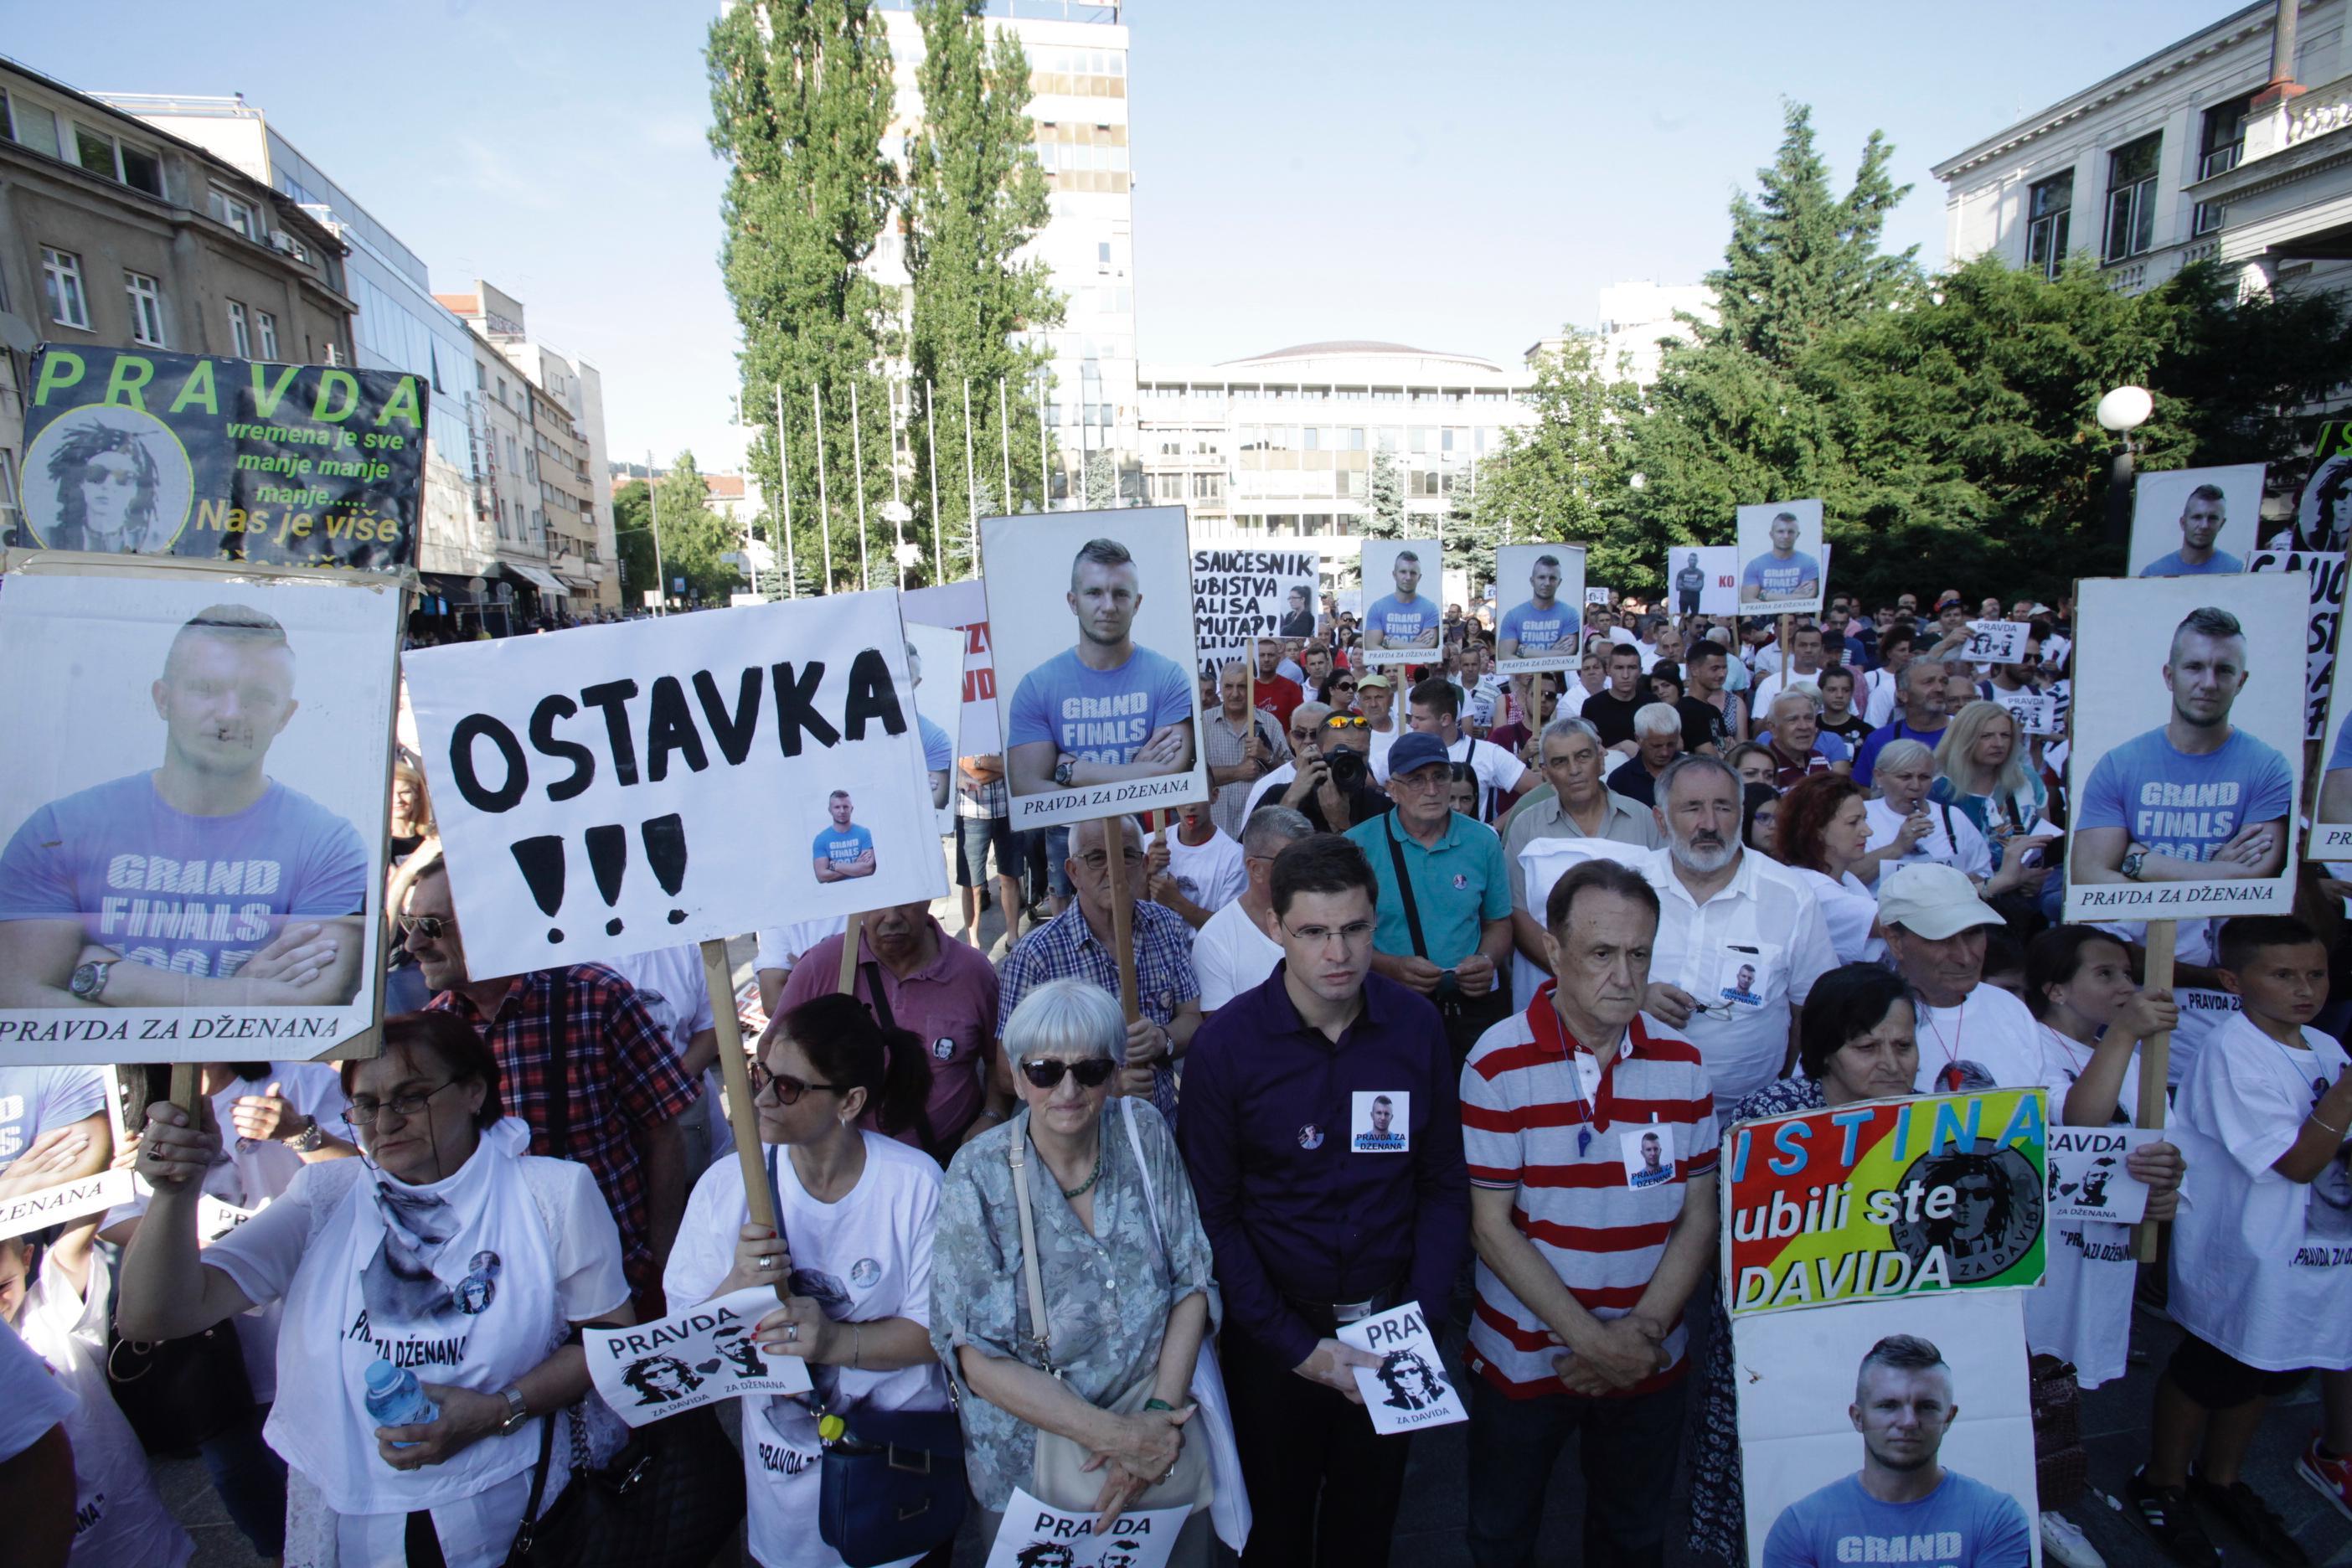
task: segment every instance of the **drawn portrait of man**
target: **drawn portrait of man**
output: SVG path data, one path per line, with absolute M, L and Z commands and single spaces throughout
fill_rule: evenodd
M 1375 1375 L 1388 1392 L 1383 1405 L 1407 1411 L 1420 1411 L 1444 1401 L 1446 1387 L 1427 1359 L 1416 1350 L 1408 1348 L 1386 1352 Z
M 24 488 L 26 543 L 51 549 L 112 553 L 168 552 L 186 521 L 194 488 L 185 454 L 174 435 L 160 420 L 137 409 L 93 406 L 68 411 L 43 431 L 26 458 Z

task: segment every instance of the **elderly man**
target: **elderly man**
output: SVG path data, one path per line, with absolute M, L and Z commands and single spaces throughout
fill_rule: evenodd
M 1951 867 L 1927 861 L 1899 865 L 1886 873 L 1880 888 L 1880 918 L 1890 954 L 1915 994 L 1917 1047 L 1916 1091 L 1927 1094 L 2042 1084 L 2041 1027 L 2024 1004 L 2008 991 L 1981 983 L 1987 930 L 2003 925 L 2002 917 L 1980 900 L 1968 876 Z
M 1113 916 L 1108 847 L 1114 830 L 1124 853 L 1124 883 L 1130 903 L 1129 937 L 1134 958 L 1139 1016 L 1128 1026 L 1128 1065 L 1120 1079 L 1123 1093 L 1147 1094 L 1172 1126 L 1177 1117 L 1172 1062 L 1184 1052 L 1200 1023 L 1199 987 L 1191 955 L 1192 930 L 1174 910 L 1138 896 L 1147 891 L 1146 858 L 1140 831 L 1132 816 L 1121 815 L 1108 832 L 1104 818 L 1083 821 L 1072 827 L 1066 870 L 1076 893 L 1074 904 L 1023 938 L 1005 957 L 1002 967 L 998 1037 L 1021 1001 L 1034 987 L 1054 979 L 1080 977 L 1117 995 L 1120 988 Z
M 1514 942 L 1520 954 L 1539 967 L 1547 964 L 1544 925 L 1529 902 L 1520 855 L 1533 843 L 1545 838 L 1575 837 L 1609 839 L 1650 850 L 1662 843 L 1654 811 L 1605 786 L 1602 778 L 1603 750 L 1591 726 L 1579 717 L 1556 718 L 1543 731 L 1540 743 L 1541 771 L 1547 784 L 1525 799 L 1507 822 L 1504 847 L 1512 889 Z
M 1411 726 L 1414 731 L 1429 734 L 1442 743 L 1447 762 L 1467 763 L 1478 776 L 1478 820 L 1489 822 L 1526 788 L 1527 767 L 1510 752 L 1489 742 L 1466 736 L 1460 728 L 1461 689 L 1454 683 L 1434 676 L 1415 685 L 1411 690 Z
M 1855 783 L 1870 788 L 1877 754 L 1891 742 L 1906 739 L 1916 741 L 1933 750 L 1941 738 L 1947 726 L 1948 667 L 1939 660 L 1917 658 L 1905 666 L 1901 678 L 1901 700 L 1898 713 L 1891 722 L 1873 731 L 1854 754 L 1851 771 Z
M 1281 949 L 1271 936 L 1270 874 L 1273 862 L 1286 847 L 1317 831 L 1304 814 L 1275 805 L 1251 815 L 1240 842 L 1247 881 L 1241 896 L 1216 911 L 1192 937 L 1192 958 L 1201 986 L 1201 1002 L 1204 1021 L 1236 995 L 1263 983 L 1281 958 Z
M 1647 808 L 1655 805 L 1654 788 L 1656 779 L 1683 751 L 1684 728 L 1682 717 L 1675 706 L 1661 701 L 1644 705 L 1635 715 L 1636 751 L 1633 757 L 1610 773 L 1606 781 L 1609 790 Z
M 1369 857 L 1380 883 L 1373 964 L 1377 972 L 1435 1001 L 1458 1061 L 1485 1029 L 1510 1009 L 1507 975 L 1501 967 L 1511 951 L 1509 873 L 1495 832 L 1450 809 L 1451 772 L 1444 749 L 1435 736 L 1417 731 L 1400 739 L 1391 752 L 1389 788 L 1396 810 L 1354 827 L 1348 835 Z
M 1851 751 L 1841 738 L 1823 732 L 1821 727 L 1822 705 L 1818 687 L 1801 684 L 1781 690 L 1771 701 L 1768 716 L 1769 727 L 1760 738 L 1773 757 L 1775 787 L 1784 792 L 1810 774 L 1827 772 L 1851 773 Z
M 1315 753 L 1320 725 L 1330 710 L 1327 704 L 1307 700 L 1294 707 L 1285 729 L 1286 761 L 1268 771 L 1250 787 L 1240 815 L 1244 823 L 1264 800 L 1283 798 L 1299 777 L 1299 765 Z
M 1220 830 L 1237 837 L 1254 786 L 1290 756 L 1279 721 L 1250 706 L 1248 668 L 1240 659 L 1223 664 L 1218 675 L 1218 704 L 1205 712 L 1202 722 L 1202 751 L 1215 792 L 1211 814 Z
M 1688 754 L 1672 764 L 1659 782 L 1656 814 L 1668 842 L 1643 861 L 1643 873 L 1659 894 L 1663 910 L 1643 1011 L 1690 1038 L 1703 1053 L 1718 1102 L 1733 1104 L 1780 1077 L 1793 1055 L 1799 1011 L 1819 976 L 1838 963 L 1818 903 L 1794 873 L 1742 846 L 1742 789 L 1737 773 L 1717 758 Z M 1754 969 L 1750 985 L 1737 984 L 1743 965 Z

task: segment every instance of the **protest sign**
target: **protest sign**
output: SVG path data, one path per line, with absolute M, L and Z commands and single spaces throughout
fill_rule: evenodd
M 1163 1568 L 1191 1512 L 1185 1508 L 1129 1511 L 1118 1518 L 1108 1531 L 1097 1531 L 1097 1514 L 1067 1511 L 1048 1507 L 1016 1485 L 984 1568 Z
M 26 425 L 22 515 L 7 542 L 14 547 L 395 572 L 415 565 L 426 441 L 427 380 L 414 374 L 131 350 L 46 344 L 35 353 Z
M 992 754 L 999 743 L 994 674 L 983 585 L 978 578 L 903 593 L 899 595 L 902 618 L 908 624 L 951 627 L 965 633 L 960 725 L 950 728 L 956 738 L 959 756 Z
M 255 1217 L 268 1204 L 268 1199 L 250 1208 L 230 1204 L 208 1193 L 199 1194 L 197 1210 L 197 1234 L 201 1242 L 206 1244 L 221 1239 Z
M 1342 1342 L 1381 1356 L 1378 1368 L 1353 1367 L 1354 1379 L 1377 1435 L 1388 1436 L 1468 1419 L 1459 1391 L 1452 1385 L 1437 1346 L 1417 1301 L 1338 1328 L 1337 1336 Z
M 2303 748 L 2307 584 L 2286 573 L 2201 575 L 2080 582 L 2069 774 L 2073 805 L 2063 918 L 2070 922 L 2291 912 L 2296 810 Z
M 1900 1295 L 2031 1286 L 2042 1276 L 2046 1091 L 2030 1088 L 1868 1102 L 1738 1123 L 1726 1136 L 1724 1157 L 1729 1192 L 1729 1219 L 1723 1231 L 1723 1276 L 1733 1316 Z
M 1162 507 L 982 519 L 981 550 L 999 672 L 999 718 L 1013 828 L 1020 830 L 1207 801 L 1212 791 L 1197 742 L 1199 704 L 1185 516 L 1181 508 Z
M 1606 607 L 1614 604 L 1615 591 L 1611 587 L 1587 584 L 1582 599 L 1586 605 Z
M 814 1386 L 804 1359 L 766 1351 L 754 1342 L 753 1331 L 763 1317 L 780 1308 L 776 1293 L 770 1288 L 751 1287 L 675 1313 L 663 1320 L 616 1330 L 586 1329 L 583 1337 L 593 1384 L 603 1400 L 630 1426 L 639 1426 L 744 1394 L 805 1394 Z
M 2021 1292 L 1990 1296 L 1917 1297 L 1740 1319 L 1734 1323 L 1734 1357 L 1748 1563 L 1997 1563 L 2025 1568 L 2038 1550 L 2035 1450 Z M 1899 1504 L 1880 1503 L 1864 1491 L 1859 1478 L 1871 1454 L 1881 1467 L 1939 1467 L 1941 1479 L 1927 1496 Z
M 959 629 L 908 624 L 904 627 L 910 679 L 914 681 L 918 727 L 920 731 L 927 780 L 939 833 L 953 832 L 957 749 L 955 736 L 961 721 L 961 687 L 958 678 L 966 648 L 966 633 Z
M 1430 661 L 1436 658 L 1442 635 L 1443 606 L 1435 592 L 1442 553 L 1441 542 L 1434 539 L 1365 540 L 1360 557 L 1364 593 L 1370 602 L 1362 616 L 1364 661 L 1373 668 Z
M 2010 621 L 1973 621 L 1969 623 L 1969 637 L 1956 654 L 1960 660 L 1974 664 L 2016 664 L 2023 658 L 2031 628 L 2028 623 Z
M 2334 671 L 2347 577 L 2347 562 L 2345 554 L 2259 550 L 2248 560 L 2249 572 L 2305 572 L 2310 584 L 2309 612 L 2305 640 L 2305 713 L 2306 740 L 2322 739 L 2334 684 Z
M 2326 742 L 2321 753 L 2322 779 L 2306 851 L 2311 859 L 2352 860 L 2352 681 L 2331 682 L 2330 699 L 2322 738 Z
M 2060 701 L 2054 693 L 2028 690 L 2006 691 L 1995 687 L 1992 700 L 2012 715 L 2021 734 L 2028 737 L 2054 735 L 2059 732 Z
M 2133 578 L 2225 574 L 2242 572 L 2256 546 L 2265 468 L 2261 463 L 2139 473 L 2137 477 L 2126 574 Z
M 1504 546 L 1496 550 L 1499 613 L 1496 631 L 1496 671 L 1505 676 L 1548 670 L 1576 670 L 1580 663 L 1585 549 L 1576 545 L 1539 544 Z
M 0 731 L 12 738 L 0 775 L 0 1062 L 79 1063 L 316 1057 L 362 1045 L 376 1023 L 383 942 L 381 906 L 400 604 L 397 584 L 381 577 L 81 559 L 69 566 L 36 559 L 0 590 L 0 662 L 43 674 L 0 692 Z
M 408 657 L 409 689 L 468 963 L 476 974 L 510 974 L 937 897 L 946 889 L 895 594 L 845 594 L 425 650 Z
M 1736 615 L 1739 609 L 1738 550 L 1730 546 L 1675 546 L 1667 552 L 1664 574 L 1670 594 L 1664 607 L 1675 616 L 1712 615 Z
M 1822 502 L 1818 499 L 1743 505 L 1737 509 L 1737 555 L 1741 564 L 1738 576 L 1739 608 L 1742 615 L 1819 615 L 1825 597 L 1826 555 L 1823 544 Z
M 1315 637 L 1319 557 L 1315 550 L 1271 550 L 1202 547 L 1192 552 L 1191 576 L 1199 672 L 1213 677 L 1226 661 L 1249 658 L 1253 641 L 1271 637 L 1310 639 Z
M 2341 553 L 2352 545 L 2352 421 L 2325 421 L 2313 452 L 2312 467 L 2300 491 L 2292 528 L 2281 531 L 2281 538 L 2265 542 L 2295 551 Z
M 105 1170 L 12 1197 L 0 1199 L 0 1241 L 107 1210 L 132 1200 L 135 1177 L 129 1169 Z
M 2143 1216 L 2148 1194 L 2147 1185 L 2124 1168 L 2131 1152 L 2166 1137 L 2164 1131 L 2125 1126 L 2086 1127 L 2057 1125 L 2049 1128 L 2045 1215 L 2052 1220 L 2091 1220 L 2136 1225 Z

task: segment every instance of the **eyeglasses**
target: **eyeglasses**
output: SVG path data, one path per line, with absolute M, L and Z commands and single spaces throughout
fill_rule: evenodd
M 753 1098 L 755 1101 L 767 1097 L 772 1088 L 774 1099 L 784 1107 L 795 1104 L 808 1092 L 818 1089 L 839 1093 L 847 1091 L 845 1086 L 808 1082 L 789 1075 L 772 1073 L 756 1060 L 750 1064 L 750 1076 L 754 1090 Z
M 399 1122 L 404 1122 L 421 1114 L 432 1098 L 461 1080 L 453 1079 L 426 1090 L 410 1092 L 382 1101 L 353 1100 L 341 1118 L 355 1137 L 373 1133 L 383 1110 L 390 1109 Z
M 425 941 L 440 941 L 450 929 L 452 921 L 442 917 L 401 915 L 396 917 L 397 923 L 404 937 L 421 935 Z
M 1058 1058 L 1036 1058 L 1019 1063 L 1024 1076 L 1033 1086 L 1042 1090 L 1051 1090 L 1061 1083 L 1066 1074 L 1075 1079 L 1081 1088 L 1090 1089 L 1102 1087 L 1108 1079 L 1118 1065 L 1109 1058 L 1092 1058 L 1073 1063 Z
M 1108 853 L 1098 849 L 1089 851 L 1076 858 L 1091 872 L 1099 873 L 1106 870 L 1109 862 Z M 1145 858 L 1143 852 L 1129 845 L 1121 856 L 1125 863 L 1131 866 L 1142 864 Z
M 1294 928 L 1284 925 L 1282 929 L 1291 938 L 1307 944 L 1320 946 L 1336 937 L 1349 949 L 1359 947 L 1371 939 L 1375 927 L 1370 921 L 1354 921 L 1339 927 L 1310 925 Z

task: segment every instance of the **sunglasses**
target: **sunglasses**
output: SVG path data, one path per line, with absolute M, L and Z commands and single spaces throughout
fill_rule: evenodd
M 420 935 L 426 941 L 439 941 L 449 930 L 449 922 L 440 916 L 396 916 L 396 921 L 404 937 Z
M 1056 1058 L 1031 1059 L 1019 1064 L 1024 1076 L 1033 1086 L 1042 1090 L 1051 1090 L 1059 1085 L 1066 1074 L 1075 1079 L 1081 1088 L 1090 1089 L 1102 1087 L 1109 1079 L 1118 1065 L 1109 1058 L 1092 1058 L 1073 1063 Z
M 1357 731 L 1368 730 L 1370 726 L 1369 720 L 1359 715 L 1331 714 L 1322 721 L 1321 728 Z
M 748 1066 L 755 1100 L 766 1097 L 772 1087 L 777 1102 L 784 1106 L 795 1105 L 807 1092 L 820 1089 L 836 1093 L 845 1092 L 844 1086 L 803 1081 L 793 1076 L 772 1073 L 755 1059 Z

